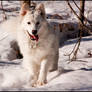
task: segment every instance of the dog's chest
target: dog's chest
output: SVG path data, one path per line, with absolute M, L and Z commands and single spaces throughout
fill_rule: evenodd
M 49 49 L 48 50 L 48 46 L 47 46 L 45 41 L 43 42 L 37 41 L 39 42 L 33 41 L 31 41 L 29 45 L 30 49 L 30 53 L 35 55 L 38 54 L 36 55 L 42 54 L 43 54 L 43 55 L 47 53 Z
M 44 45 L 44 41 L 43 43 L 30 43 L 30 53 L 31 59 L 37 63 L 40 63 L 45 57 L 46 59 L 46 57 L 48 54 L 48 50 L 45 44 Z
M 43 40 L 36 41 L 32 40 L 30 40 L 29 45 L 30 49 L 34 50 L 39 49 L 43 48 L 41 49 L 43 49 L 47 47 L 46 44 L 46 40 L 43 41 Z
M 36 49 L 38 46 L 38 42 L 34 41 L 30 41 L 29 46 L 30 49 Z

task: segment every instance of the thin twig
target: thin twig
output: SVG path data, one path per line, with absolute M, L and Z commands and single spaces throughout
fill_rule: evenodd
M 76 56 L 79 49 L 80 44 L 82 36 L 82 32 L 80 32 L 80 35 L 77 41 L 77 42 L 74 47 L 70 54 L 64 56 L 69 56 L 69 60 L 70 62 L 69 63 L 75 60 L 76 60 Z M 73 57 L 71 58 L 72 53 L 73 53 Z M 77 47 L 77 48 L 76 49 L 76 47 Z
M 78 41 L 77 45 L 78 44 L 77 48 L 75 48 L 73 57 L 72 57 L 71 61 L 76 60 L 76 56 L 79 49 L 80 44 L 82 36 L 82 32 L 80 30 L 80 36 L 78 40 Z
M 73 13 L 74 13 L 81 23 L 84 28 L 87 29 L 88 33 L 91 34 L 92 34 L 91 29 L 92 31 L 92 29 L 81 22 L 81 18 L 79 17 L 71 6 L 68 0 L 66 0 L 68 5 Z
M 71 55 L 74 51 L 78 43 L 78 39 L 72 51 L 68 54 L 64 54 L 64 56 L 69 56 L 69 60 L 71 60 L 70 57 Z
M 73 1 L 76 6 L 80 11 L 81 14 L 90 25 L 92 24 L 92 21 L 88 20 L 84 15 L 79 7 L 74 0 Z
M 88 29 L 89 29 L 86 25 L 85 26 L 83 21 L 85 20 L 83 18 L 82 20 L 84 14 L 81 14 L 82 12 L 83 11 L 80 11 L 80 15 L 83 15 L 82 16 L 82 19 L 81 17 L 81 16 L 78 16 L 75 11 L 72 7 L 69 2 L 69 0 L 67 0 L 67 3 L 71 10 L 77 17 L 79 19 L 80 27 L 81 25 L 80 29 L 81 28 L 79 31 L 79 38 L 72 51 L 69 55 L 69 59 L 71 63 L 72 61 L 76 60 L 76 56 L 79 49 L 80 44 L 82 36 L 82 31 L 84 28 L 84 27 Z M 70 57 L 73 53 L 73 57 L 71 59 Z M 77 5 L 77 4 L 76 3 L 76 5 Z M 84 13 L 85 12 L 83 12 L 83 13 Z

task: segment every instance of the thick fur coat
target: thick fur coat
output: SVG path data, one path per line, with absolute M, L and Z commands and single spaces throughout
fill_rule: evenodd
M 32 84 L 37 86 L 38 85 L 42 85 L 46 83 L 47 83 L 47 75 L 48 71 L 56 70 L 58 68 L 58 64 L 59 48 L 59 44 L 57 35 L 56 35 L 54 30 L 47 21 L 46 18 L 44 6 L 43 4 L 40 4 L 36 6 L 35 10 L 29 10 L 31 9 L 27 6 L 29 5 L 24 4 L 21 9 L 19 16 L 6 21 L 0 25 L 3 27 L 8 31 L 13 34 L 16 35 L 16 38 L 21 52 L 23 56 L 23 61 L 22 63 L 24 68 L 29 72 L 30 76 L 30 81 L 32 77 L 32 81 L 33 80 Z M 32 40 L 30 37 L 30 35 L 34 35 L 32 34 L 32 30 L 37 30 L 37 36 L 40 37 L 36 40 Z

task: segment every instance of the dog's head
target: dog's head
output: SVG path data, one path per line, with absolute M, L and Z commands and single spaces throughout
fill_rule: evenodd
M 43 4 L 39 4 L 34 8 L 36 9 L 30 9 L 28 5 L 25 3 L 24 3 L 22 7 L 20 13 L 21 18 L 22 16 L 22 23 L 21 23 L 24 30 L 28 32 L 29 35 L 35 39 L 36 39 L 37 35 L 38 32 L 41 26 L 43 21 L 45 18 L 45 12 L 44 5 Z

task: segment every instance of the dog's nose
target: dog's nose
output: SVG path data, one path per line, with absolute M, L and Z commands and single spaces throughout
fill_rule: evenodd
M 32 30 L 32 34 L 35 34 L 33 35 L 37 34 L 37 30 Z

